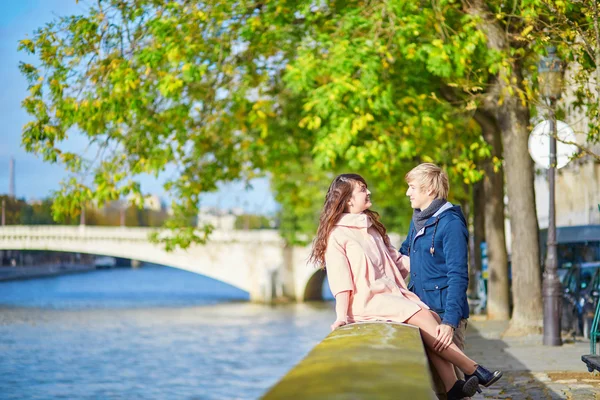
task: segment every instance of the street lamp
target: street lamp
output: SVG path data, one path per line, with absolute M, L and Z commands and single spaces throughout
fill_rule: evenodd
M 86 223 L 85 207 L 85 203 L 84 203 L 81 208 L 80 219 L 80 226 L 84 226 Z
M 556 155 L 557 143 L 556 139 L 557 135 L 555 109 L 555 103 L 560 97 L 562 91 L 563 77 L 563 70 L 562 61 L 556 55 L 555 47 L 549 47 L 547 56 L 540 59 L 538 66 L 540 89 L 541 96 L 547 101 L 549 107 L 550 139 L 550 159 L 547 174 L 549 186 L 549 214 L 547 236 L 547 253 L 542 287 L 544 306 L 543 329 L 543 344 L 550 346 L 562 346 L 560 321 L 561 311 L 562 288 L 557 273 L 557 254 L 555 208 L 555 176 L 557 160 Z

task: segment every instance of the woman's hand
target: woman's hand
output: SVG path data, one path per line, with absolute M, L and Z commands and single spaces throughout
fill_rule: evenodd
M 332 331 L 339 327 L 347 324 L 348 312 L 349 307 L 350 291 L 344 291 L 335 295 L 336 303 L 336 320 L 331 326 Z
M 336 320 L 331 326 L 331 331 L 333 331 L 339 327 L 346 325 L 347 325 L 347 322 L 342 320 Z

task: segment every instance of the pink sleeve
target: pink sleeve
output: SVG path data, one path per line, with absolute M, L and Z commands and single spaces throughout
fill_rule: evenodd
M 406 279 L 410 271 L 410 258 L 401 254 L 396 248 L 391 245 L 387 246 L 388 253 L 400 271 L 403 278 Z M 389 236 L 388 239 L 389 241 Z
M 344 249 L 333 236 L 330 236 L 325 254 L 325 262 L 329 287 L 334 297 L 339 293 L 345 291 L 353 291 L 354 289 L 353 279 L 349 262 Z

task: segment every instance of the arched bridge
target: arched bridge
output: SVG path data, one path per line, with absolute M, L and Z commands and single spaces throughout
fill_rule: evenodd
M 324 272 L 307 263 L 310 247 L 293 247 L 287 246 L 276 230 L 239 231 L 213 231 L 207 244 L 191 246 L 188 250 L 177 249 L 171 252 L 165 251 L 162 246 L 151 243 L 148 238 L 152 228 L 77 226 L 8 226 L 0 227 L 0 250 L 41 250 L 92 254 L 119 257 L 160 264 L 193 272 L 222 281 L 248 292 L 252 301 L 261 302 L 269 302 L 278 297 L 282 296 L 300 301 L 321 299 L 321 290 L 324 277 Z

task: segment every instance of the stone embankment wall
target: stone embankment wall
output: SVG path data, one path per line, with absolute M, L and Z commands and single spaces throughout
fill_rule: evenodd
M 70 273 L 74 273 L 85 272 L 95 270 L 95 266 L 87 264 L 47 264 L 49 265 L 31 266 L 15 266 L 17 267 L 4 266 L 0 267 L 0 281 L 4 281 L 26 279 L 55 276 Z

